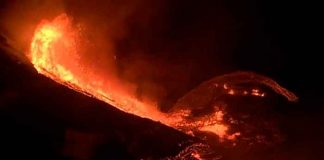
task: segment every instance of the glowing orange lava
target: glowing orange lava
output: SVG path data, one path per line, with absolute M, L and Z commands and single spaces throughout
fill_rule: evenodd
M 125 112 L 156 121 L 185 132 L 192 131 L 196 129 L 212 132 L 219 136 L 221 138 L 226 138 L 231 139 L 227 132 L 228 126 L 222 123 L 222 112 L 217 112 L 213 117 L 203 117 L 202 119 L 195 121 L 190 121 L 184 118 L 189 111 L 183 110 L 180 111 L 176 114 L 168 114 L 160 112 L 156 107 L 139 101 L 133 96 L 100 75 L 94 73 L 90 79 L 88 73 L 83 68 L 87 68 L 80 60 L 78 52 L 81 47 L 78 43 L 79 38 L 79 31 L 72 27 L 71 21 L 66 14 L 62 14 L 54 19 L 53 21 L 44 21 L 39 24 L 35 31 L 34 36 L 32 39 L 29 57 L 32 63 L 38 72 L 52 79 L 57 82 L 77 91 L 105 102 Z

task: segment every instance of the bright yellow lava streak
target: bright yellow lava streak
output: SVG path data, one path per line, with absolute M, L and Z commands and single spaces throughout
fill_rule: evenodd
M 73 66 L 80 66 L 83 64 L 79 64 L 76 41 L 79 33 L 72 29 L 69 19 L 65 14 L 63 14 L 54 19 L 52 22 L 42 22 L 37 28 L 31 43 L 30 57 L 31 61 L 38 72 L 52 79 L 73 89 L 92 97 L 94 97 L 107 103 L 125 112 L 137 115 L 144 118 L 147 118 L 164 123 L 169 124 L 164 114 L 160 112 L 152 106 L 147 105 L 137 100 L 123 91 L 119 91 L 116 89 L 109 89 L 102 84 L 104 80 L 95 78 L 90 81 L 83 78 L 89 76 L 80 69 Z M 96 77 L 101 77 L 97 75 Z

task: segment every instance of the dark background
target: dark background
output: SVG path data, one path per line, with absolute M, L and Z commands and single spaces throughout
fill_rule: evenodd
M 122 78 L 139 86 L 141 93 L 148 94 L 154 99 L 159 100 L 161 109 L 170 108 L 175 101 L 202 82 L 215 76 L 239 70 L 247 70 L 269 76 L 285 87 L 294 92 L 301 98 L 296 106 L 285 111 L 288 116 L 291 112 L 292 118 L 291 133 L 297 132 L 292 139 L 298 144 L 288 146 L 279 158 L 320 159 L 320 149 L 323 143 L 322 114 L 323 95 L 322 91 L 323 85 L 321 76 L 323 65 L 320 55 L 320 51 L 316 49 L 317 33 L 315 22 L 318 21 L 315 8 L 309 3 L 270 0 L 260 1 L 201 1 L 187 0 L 150 2 L 145 1 L 136 3 L 139 7 L 125 18 L 122 26 L 128 31 L 119 36 L 115 36 L 113 40 L 116 50 L 118 75 Z M 117 158 L 162 157 L 174 154 L 181 149 L 176 145 L 179 141 L 188 139 L 188 137 L 162 126 L 112 110 L 101 111 L 103 104 L 74 92 L 54 83 L 15 61 L 6 54 L 1 54 L 0 84 L 1 134 L 1 147 L 8 149 L 3 152 L 11 156 L 16 156 L 21 154 L 32 157 L 36 156 L 56 159 L 66 157 L 82 158 L 91 156 Z M 64 6 L 68 13 L 76 16 L 103 14 L 99 19 L 89 23 L 95 22 L 100 24 L 106 10 L 112 3 L 117 6 L 132 5 L 129 1 L 114 2 L 109 3 L 97 1 L 66 1 Z M 167 138 L 165 144 L 147 151 L 147 146 L 156 146 L 154 142 L 157 138 L 165 137 L 162 133 L 173 135 Z M 1 3 L 1 12 L 7 12 L 11 3 L 18 3 L 15 1 L 9 1 Z M 103 151 L 91 152 L 87 147 L 102 145 Z M 71 151 L 70 148 L 80 148 L 78 142 L 84 145 L 86 149 L 79 151 Z M 70 134 L 76 142 L 65 142 Z M 108 116 L 117 115 L 113 118 L 96 118 L 105 116 L 105 111 Z M 88 105 L 96 109 L 87 109 Z M 159 127 L 152 129 L 151 125 Z M 0 41 L 5 44 L 5 39 Z M 9 51 L 0 50 L 5 53 Z M 99 155 L 105 153 L 110 155 Z

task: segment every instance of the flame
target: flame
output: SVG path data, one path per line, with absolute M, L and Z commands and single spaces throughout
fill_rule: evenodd
M 164 124 L 187 133 L 195 129 L 212 132 L 219 136 L 221 138 L 231 138 L 231 135 L 227 135 L 228 126 L 222 122 L 223 113 L 219 112 L 211 117 L 204 117 L 201 119 L 196 121 L 192 121 L 185 119 L 190 111 L 182 110 L 176 114 L 168 114 L 160 112 L 156 107 L 142 102 L 138 100 L 133 96 L 125 91 L 120 87 L 109 81 L 102 76 L 94 73 L 90 76 L 88 71 L 83 68 L 87 68 L 81 61 L 78 52 L 81 47 L 78 41 L 80 39 L 79 35 L 79 31 L 72 27 L 71 21 L 65 13 L 57 17 L 52 21 L 42 21 L 36 29 L 31 44 L 29 58 L 38 72 L 50 78 L 59 83 L 88 96 L 96 98 L 109 104 L 125 112 L 156 121 L 158 121 Z

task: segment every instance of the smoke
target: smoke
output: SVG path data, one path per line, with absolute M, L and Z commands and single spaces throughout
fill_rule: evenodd
M 38 23 L 43 19 L 52 19 L 63 12 L 72 17 L 76 28 L 80 29 L 82 34 L 81 60 L 85 62 L 90 70 L 94 70 L 98 75 L 105 75 L 111 82 L 121 84 L 130 94 L 135 95 L 138 99 L 155 103 L 165 109 L 169 108 L 177 99 L 204 80 L 224 71 L 224 58 L 230 45 L 232 28 L 228 27 L 230 18 L 222 7 L 206 7 L 210 4 L 197 5 L 192 2 L 154 1 L 148 0 L 105 0 L 80 1 L 70 0 L 50 0 L 46 1 L 34 0 L 26 0 L 22 1 L 9 1 L 5 3 L 4 8 L 0 15 L 2 20 L 0 26 L 1 31 L 10 37 L 15 43 L 14 47 L 28 53 L 31 38 Z M 217 57 L 213 55 L 218 53 L 217 59 L 208 57 Z
M 102 75 L 106 75 L 107 79 L 118 86 L 122 86 L 123 90 L 127 90 L 128 93 L 143 101 L 156 104 L 161 98 L 165 92 L 162 86 L 150 79 L 153 73 L 145 71 L 142 67 L 144 64 L 149 71 L 153 64 L 147 63 L 148 59 L 142 56 L 147 51 L 144 51 L 142 46 L 138 45 L 145 43 L 145 41 L 137 42 L 133 42 L 137 39 L 128 39 L 135 29 L 136 31 L 144 29 L 151 33 L 150 28 L 152 21 L 163 13 L 164 5 L 162 2 L 153 2 L 148 0 L 120 1 L 112 1 L 66 1 L 65 6 L 66 12 L 73 17 L 76 22 L 81 24 L 84 30 L 85 35 L 83 35 L 88 42 L 86 42 L 87 46 L 82 56 L 85 61 L 90 64 L 90 68 L 94 68 Z M 124 43 L 131 43 L 135 44 L 137 48 L 135 48 L 125 45 L 123 46 Z
M 39 22 L 44 18 L 51 19 L 56 16 L 63 11 L 63 4 L 61 0 L 53 1 L 27 0 L 17 1 L 19 0 L 14 0 L 10 1 L 6 1 L 2 2 L 2 7 L 0 15 L 1 20 L 0 23 L 0 32 L 10 39 L 10 41 L 14 42 L 13 47 L 21 51 L 27 51 L 29 48 L 30 41 L 36 27 Z
M 98 75 L 104 75 L 112 84 L 122 83 L 129 92 L 136 92 L 137 88 L 137 85 L 133 83 L 124 81 L 118 75 L 125 72 L 123 71 L 119 71 L 117 62 L 119 57 L 116 52 L 116 42 L 124 39 L 127 35 L 128 29 L 127 25 L 132 22 L 148 23 L 155 4 L 147 0 L 143 1 L 82 1 L 64 0 L 52 1 L 27 0 L 25 1 L 8 1 L 5 3 L 0 16 L 2 20 L 0 25 L 1 32 L 13 42 L 13 47 L 25 53 L 29 52 L 30 43 L 35 29 L 42 19 L 51 20 L 62 13 L 66 13 L 73 18 L 75 28 L 80 29 L 81 37 L 80 48 L 79 52 L 82 62 L 86 63 L 87 70 L 92 70 Z M 123 70 L 128 70 L 127 68 Z

